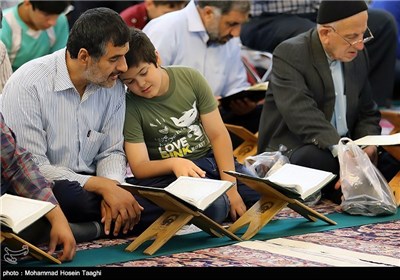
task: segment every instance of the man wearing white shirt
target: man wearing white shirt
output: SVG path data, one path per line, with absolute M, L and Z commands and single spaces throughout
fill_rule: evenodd
M 163 15 L 149 22 L 143 30 L 148 36 L 158 51 L 163 65 L 185 65 L 196 69 L 202 73 L 208 82 L 217 98 L 230 95 L 250 85 L 247 79 L 246 70 L 241 60 L 239 35 L 242 24 L 248 20 L 250 1 L 196 1 L 192 0 L 184 9 Z M 230 123 L 244 126 L 253 132 L 257 132 L 261 108 L 257 103 L 247 99 L 243 99 L 231 104 L 230 110 L 221 109 L 221 113 L 225 123 Z

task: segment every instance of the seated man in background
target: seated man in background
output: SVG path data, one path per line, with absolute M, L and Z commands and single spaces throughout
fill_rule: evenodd
M 204 76 L 211 87 L 214 94 L 217 98 L 230 95 L 250 86 L 245 68 L 241 58 L 239 37 L 241 25 L 248 20 L 250 1 L 196 1 L 192 0 L 184 9 L 163 15 L 153 20 L 146 25 L 143 30 L 149 37 L 158 51 L 161 58 L 162 65 L 182 65 L 191 67 L 196 69 Z M 220 111 L 224 122 L 243 126 L 252 132 L 257 132 L 261 110 L 261 106 L 250 99 L 246 98 L 232 102 L 228 111 L 220 107 Z M 241 140 L 232 137 L 234 147 L 240 144 Z
M 145 0 L 141 3 L 137 4 L 131 6 L 119 13 L 129 27 L 133 27 L 143 29 L 146 24 L 151 20 L 169 12 L 179 10 L 185 7 L 188 2 L 187 0 L 170 1 L 168 0 Z
M 240 36 L 243 45 L 256 50 L 267 51 L 272 53 L 277 45 L 285 40 L 315 27 L 318 8 L 321 0 L 295 0 L 291 1 L 271 0 L 253 0 L 252 5 L 251 17 L 250 21 L 243 25 Z M 374 35 L 374 40 L 365 46 L 368 51 L 370 64 L 369 77 L 373 92 L 373 97 L 378 106 L 390 107 L 392 100 L 394 81 L 395 62 L 397 41 L 396 24 L 392 15 L 384 10 L 374 9 L 368 9 L 368 25 L 371 31 Z M 343 2 L 351 2 L 346 0 Z
M 364 44 L 368 44 L 374 38 L 367 24 L 368 17 L 367 6 L 364 1 L 332 1 L 326 0 L 321 2 L 317 20 L 317 27 L 285 41 L 276 47 L 273 54 L 273 68 L 260 123 L 258 149 L 258 153 L 278 149 L 282 143 L 287 149 L 286 153 L 291 163 L 323 170 L 339 175 L 339 163 L 337 157 L 337 145 L 341 137 L 346 136 L 354 140 L 367 135 L 379 135 L 381 131 L 379 109 L 373 99 L 368 74 L 368 55 Z M 335 203 L 341 203 L 340 182 L 333 182 L 323 189 L 324 194 Z M 363 149 L 374 164 L 380 164 L 384 158 L 384 154 L 378 155 L 377 146 L 368 146 Z M 388 181 L 396 174 L 392 171 L 385 176 Z
M 7 124 L 11 127 L 17 136 L 20 144 L 31 152 L 43 175 L 49 180 L 56 182 L 53 191 L 69 222 L 92 222 L 100 228 L 100 223 L 104 223 L 104 234 L 117 236 L 121 233 L 137 233 L 148 227 L 162 212 L 160 208 L 140 197 L 136 197 L 116 184 L 124 182 L 126 171 L 126 158 L 123 148 L 123 129 L 125 114 L 125 89 L 118 76 L 128 69 L 124 56 L 129 49 L 129 29 L 117 12 L 107 8 L 88 9 L 73 25 L 66 48 L 26 63 L 10 77 L 3 90 L 2 111 Z M 99 238 L 100 232 L 91 238 Z M 66 181 L 61 186 L 57 181 Z
M 6 46 L 13 71 L 17 70 L 19 67 L 28 61 L 51 53 L 65 47 L 68 38 L 69 28 L 68 22 L 66 16 L 63 12 L 70 6 L 69 1 L 40 1 L 26 0 L 16 6 L 4 10 L 4 17 L 2 21 L 3 28 L 0 32 L 0 38 Z
M 5 123 L 3 116 L 0 111 L 1 147 L 1 195 L 8 193 L 34 199 L 48 201 L 56 205 L 59 204 L 52 191 L 52 183 L 46 180 L 40 172 L 38 167 L 34 162 L 30 153 L 17 144 L 14 134 Z M 36 236 L 31 233 L 33 227 L 37 227 L 39 221 L 22 231 L 20 236 L 28 241 L 37 245 L 38 240 L 42 240 L 44 236 L 49 236 L 48 254 L 54 254 L 57 245 L 62 245 L 63 249 L 57 256 L 60 261 L 69 261 L 74 258 L 76 250 L 76 243 L 70 227 L 66 218 L 60 207 L 61 206 L 57 206 L 45 215 L 52 228 L 46 233 L 47 228 L 43 227 L 39 230 Z

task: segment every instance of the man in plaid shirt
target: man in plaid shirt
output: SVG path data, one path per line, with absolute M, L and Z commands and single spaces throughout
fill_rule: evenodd
M 253 49 L 270 52 L 272 53 L 276 46 L 283 41 L 315 27 L 317 13 L 321 0 L 272 0 L 268 1 L 256 0 L 252 0 L 251 17 L 249 22 L 242 25 L 240 39 L 244 45 Z M 397 42 L 397 34 L 396 23 L 392 15 L 386 11 L 379 9 L 368 8 L 368 26 L 374 36 L 374 40 L 365 45 L 369 53 L 370 65 L 369 77 L 373 92 L 375 101 L 380 106 L 385 106 L 390 107 L 393 94 L 395 71 L 395 62 Z
M 58 203 L 52 191 L 52 184 L 44 178 L 39 169 L 32 159 L 32 155 L 28 151 L 17 145 L 14 134 L 5 123 L 3 116 L 0 111 L 1 145 L 1 195 L 7 192 L 12 194 L 39 200 L 49 201 L 54 204 Z M 54 253 L 57 245 L 63 245 L 63 251 L 58 256 L 59 260 L 64 261 L 72 260 L 75 255 L 76 249 L 75 239 L 67 220 L 60 207 L 58 205 L 45 215 L 51 226 L 49 247 L 48 250 L 50 254 Z M 32 233 L 26 231 L 31 231 L 32 227 L 29 227 L 20 233 L 22 237 L 31 236 L 32 240 L 38 241 L 38 239 L 32 237 Z M 43 230 L 37 233 L 43 236 L 49 234 Z

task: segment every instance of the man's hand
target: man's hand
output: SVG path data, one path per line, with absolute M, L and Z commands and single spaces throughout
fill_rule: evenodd
M 93 176 L 88 180 L 84 186 L 86 190 L 95 192 L 99 194 L 103 197 L 103 201 L 101 205 L 101 215 L 104 226 L 105 233 L 107 236 L 110 232 L 112 222 L 115 222 L 113 233 L 115 236 L 119 234 L 121 227 L 123 227 L 123 232 L 126 233 L 134 227 L 140 220 L 141 211 L 143 211 L 143 207 L 139 204 L 131 193 L 118 186 L 116 181 L 106 178 L 97 176 Z
M 258 103 L 253 101 L 252 100 L 248 98 L 243 98 L 245 99 L 240 99 L 231 101 L 230 104 L 230 108 L 235 115 L 239 115 L 240 116 L 248 114 L 256 108 Z
M 55 251 L 57 245 L 62 245 L 62 252 L 59 253 L 57 257 L 61 262 L 66 261 L 71 261 L 74 257 L 76 253 L 76 242 L 73 234 L 67 220 L 60 207 L 57 206 L 49 212 L 46 217 L 49 221 L 51 225 L 50 238 L 48 249 L 48 252 L 51 256 Z
M 363 149 L 363 150 L 368 156 L 373 164 L 376 166 L 377 166 L 378 160 L 378 151 L 377 146 L 368 146 Z

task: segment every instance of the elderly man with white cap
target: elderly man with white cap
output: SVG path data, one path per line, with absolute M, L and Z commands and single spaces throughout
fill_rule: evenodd
M 368 135 L 377 135 L 381 133 L 379 110 L 372 97 L 372 91 L 368 77 L 369 60 L 365 45 L 374 38 L 367 25 L 368 15 L 366 1 L 322 1 L 318 12 L 317 27 L 283 42 L 273 51 L 273 67 L 269 88 L 261 116 L 259 132 L 259 153 L 271 150 L 277 150 L 282 143 L 288 150 L 286 154 L 289 158 L 291 163 L 324 170 L 339 174 L 339 164 L 336 155 L 337 145 L 341 137 L 345 136 L 355 139 Z M 322 191 L 327 197 L 338 204 L 341 200 L 341 191 L 337 182 L 331 182 Z M 363 149 L 373 162 L 379 166 L 377 146 L 368 146 Z

